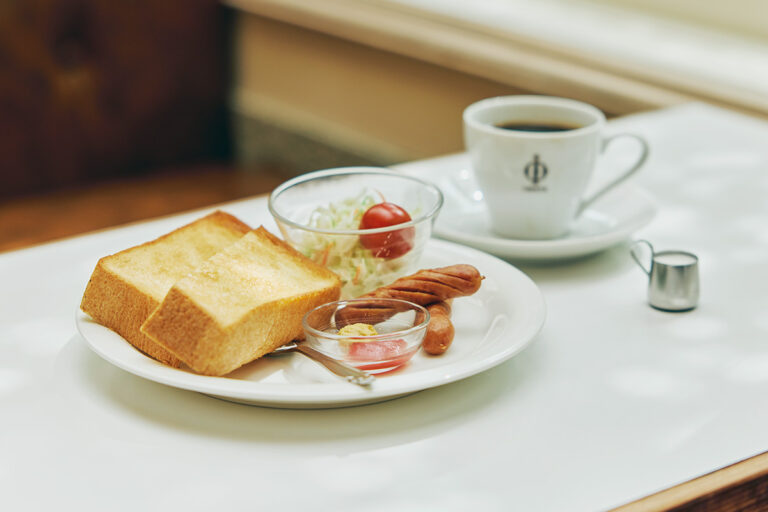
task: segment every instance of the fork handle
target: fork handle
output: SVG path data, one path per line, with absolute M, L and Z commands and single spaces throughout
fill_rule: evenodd
M 320 363 L 333 373 L 345 378 L 349 382 L 362 386 L 366 386 L 370 384 L 374 381 L 375 377 L 369 373 L 353 367 L 341 361 L 328 356 L 304 344 L 298 343 L 295 350 Z

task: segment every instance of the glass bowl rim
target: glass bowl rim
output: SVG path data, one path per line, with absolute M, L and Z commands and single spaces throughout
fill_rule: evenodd
M 305 331 L 317 338 L 324 338 L 338 341 L 343 340 L 366 340 L 377 341 L 389 339 L 395 337 L 403 337 L 426 328 L 430 320 L 430 313 L 425 307 L 409 301 L 399 299 L 370 297 L 362 297 L 329 302 L 316 307 L 305 314 L 302 320 L 302 325 Z M 314 328 L 308 324 L 308 319 L 311 314 L 323 308 L 333 305 L 339 306 L 357 302 L 369 302 L 371 301 L 391 302 L 409 305 L 411 309 L 413 309 L 424 314 L 424 319 L 418 324 L 408 328 L 388 333 L 369 336 L 351 336 L 327 333 Z
M 373 167 L 342 167 L 309 172 L 288 180 L 277 187 L 270 193 L 268 200 L 268 208 L 273 217 L 279 222 L 300 229 L 317 233 L 337 235 L 355 235 L 384 233 L 413 226 L 434 218 L 443 205 L 444 199 L 442 192 L 436 185 L 416 177 L 399 173 L 385 168 Z M 349 230 L 339 230 L 316 228 L 290 220 L 278 212 L 274 204 L 279 195 L 293 187 L 313 180 L 325 178 L 332 176 L 355 175 L 363 175 L 365 174 L 391 176 L 408 180 L 435 191 L 438 199 L 429 211 L 410 221 L 395 225 L 378 228 Z

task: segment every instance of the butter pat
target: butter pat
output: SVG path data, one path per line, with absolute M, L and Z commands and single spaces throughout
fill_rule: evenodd
M 355 323 L 343 327 L 339 330 L 338 334 L 342 336 L 358 337 L 367 336 L 374 336 L 379 335 L 373 325 L 362 323 Z

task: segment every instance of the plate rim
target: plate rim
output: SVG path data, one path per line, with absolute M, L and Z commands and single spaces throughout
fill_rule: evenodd
M 426 249 L 441 252 L 448 250 L 464 256 L 473 263 L 477 260 L 485 260 L 493 264 L 494 270 L 503 269 L 507 274 L 502 278 L 515 280 L 522 290 L 515 297 L 524 297 L 533 314 L 524 325 L 515 343 L 504 344 L 502 349 L 481 357 L 470 364 L 464 361 L 456 361 L 449 364 L 425 369 L 417 373 L 391 376 L 376 382 L 368 390 L 342 381 L 320 384 L 295 384 L 287 395 L 285 383 L 259 383 L 226 377 L 205 376 L 163 365 L 138 351 L 115 332 L 97 323 L 78 308 L 75 317 L 78 332 L 90 349 L 112 365 L 142 378 L 173 387 L 257 405 L 298 407 L 323 405 L 344 406 L 382 401 L 464 379 L 492 368 L 515 356 L 531 344 L 542 329 L 546 318 L 546 303 L 540 289 L 530 277 L 513 265 L 478 249 L 442 240 L 430 239 Z M 511 327 L 507 326 L 492 339 L 497 340 L 510 334 Z M 277 388 L 283 393 L 273 394 Z M 127 358 L 120 354 L 129 354 Z

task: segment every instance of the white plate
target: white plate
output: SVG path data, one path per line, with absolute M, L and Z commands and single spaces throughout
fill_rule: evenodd
M 581 257 L 607 249 L 629 238 L 633 233 L 649 223 L 656 215 L 656 206 L 648 194 L 633 184 L 625 184 L 610 192 L 585 211 L 575 222 L 570 233 L 566 237 L 550 240 L 519 240 L 500 237 L 491 231 L 487 208 L 481 199 L 482 195 L 476 187 L 472 174 L 466 167 L 456 169 L 431 169 L 425 173 L 411 173 L 437 185 L 445 195 L 445 203 L 435 223 L 434 234 L 442 238 L 477 248 L 500 257 L 524 260 L 559 260 Z
M 462 379 L 496 366 L 518 353 L 530 343 L 542 327 L 545 316 L 545 305 L 538 287 L 523 273 L 508 263 L 476 250 L 447 242 L 430 239 L 423 256 L 422 267 L 436 267 L 459 263 L 474 264 L 486 278 L 477 294 L 454 301 L 453 317 L 456 333 L 453 345 L 443 356 L 432 357 L 419 353 L 402 369 L 388 376 L 380 377 L 367 389 L 345 382 L 314 362 L 299 354 L 262 358 L 224 377 L 209 377 L 166 366 L 140 353 L 116 333 L 96 323 L 79 310 L 76 321 L 78 330 L 90 347 L 105 360 L 135 375 L 163 384 L 246 404 L 286 408 L 320 408 L 350 406 L 382 401 Z

